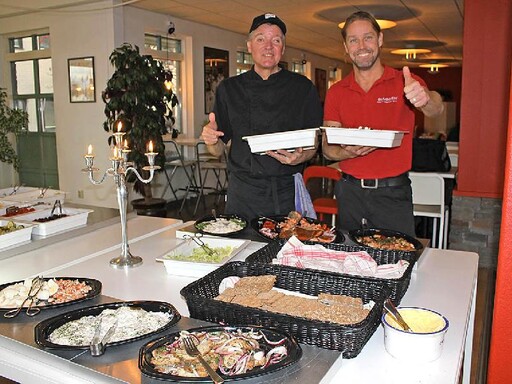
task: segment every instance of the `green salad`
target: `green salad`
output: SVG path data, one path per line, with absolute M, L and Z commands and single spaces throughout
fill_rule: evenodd
M 166 255 L 164 258 L 167 259 L 181 261 L 201 262 L 212 263 L 218 263 L 231 254 L 234 248 L 233 246 L 227 246 L 223 247 L 209 247 L 213 251 L 210 255 L 206 250 L 201 247 L 194 248 L 191 254 L 187 255 L 180 253 Z

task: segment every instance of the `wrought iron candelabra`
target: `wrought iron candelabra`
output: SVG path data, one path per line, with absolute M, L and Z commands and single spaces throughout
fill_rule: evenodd
M 94 155 L 90 144 L 87 153 L 84 157 L 86 166 L 82 171 L 88 174 L 89 179 L 92 184 L 97 185 L 102 184 L 108 176 L 113 177 L 117 192 L 117 199 L 119 207 L 121 223 L 122 240 L 121 247 L 121 255 L 110 260 L 110 265 L 115 268 L 129 268 L 138 266 L 142 264 L 142 258 L 138 256 L 134 256 L 130 253 L 127 235 L 127 211 L 128 193 L 126 183 L 126 177 L 129 172 L 133 172 L 140 181 L 147 184 L 151 182 L 154 176 L 154 172 L 161 167 L 154 165 L 155 159 L 157 153 L 153 152 L 153 143 L 149 141 L 148 150 L 145 154 L 148 159 L 149 166 L 142 168 L 150 172 L 149 178 L 145 179 L 140 175 L 136 168 L 133 167 L 133 163 L 128 161 L 128 156 L 131 151 L 127 146 L 126 140 L 123 147 L 122 139 L 125 133 L 120 131 L 121 127 L 118 127 L 118 132 L 114 133 L 115 139 L 115 145 L 113 151 L 113 156 L 110 158 L 112 166 L 105 171 L 101 179 L 97 180 L 94 177 L 94 173 L 100 170 L 94 167 Z

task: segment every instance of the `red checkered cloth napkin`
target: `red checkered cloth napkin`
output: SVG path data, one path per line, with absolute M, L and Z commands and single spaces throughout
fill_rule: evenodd
M 384 264 L 379 266 L 373 258 L 365 251 L 351 252 L 339 251 L 326 248 L 320 244 L 310 245 L 303 244 L 297 237 L 292 236 L 283 246 L 272 262 L 276 264 L 291 266 L 303 269 L 304 268 L 318 269 L 323 270 L 340 273 L 389 279 L 396 279 L 401 277 L 409 265 L 408 261 L 400 260 L 394 264 Z

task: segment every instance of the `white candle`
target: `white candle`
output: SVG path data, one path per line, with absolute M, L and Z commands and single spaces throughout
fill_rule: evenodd
M 122 123 L 120 120 L 117 125 L 117 132 L 121 132 L 122 130 Z
M 153 144 L 151 140 L 150 139 L 148 147 L 148 151 L 149 153 L 153 153 Z
M 93 153 L 93 148 L 91 144 L 89 144 L 87 152 L 88 157 L 89 156 L 94 156 Z

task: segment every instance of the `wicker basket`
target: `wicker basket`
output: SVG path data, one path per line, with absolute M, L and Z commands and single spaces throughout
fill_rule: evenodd
M 191 317 L 212 322 L 233 325 L 255 325 L 280 329 L 292 335 L 300 342 L 327 349 L 342 351 L 344 359 L 357 356 L 379 325 L 384 301 L 389 295 L 389 288 L 381 281 L 367 281 L 352 279 L 342 275 L 326 274 L 319 271 L 284 268 L 278 265 L 240 262 L 230 262 L 183 288 L 180 293 L 186 300 Z M 230 276 L 247 277 L 245 276 L 276 275 L 275 287 L 314 296 L 320 293 L 340 294 L 361 298 L 365 304 L 371 300 L 376 303 L 367 317 L 361 323 L 350 325 L 343 325 L 292 316 L 220 301 L 214 299 L 219 293 L 219 285 L 224 278 Z
M 396 305 L 400 304 L 402 298 L 408 289 L 413 268 L 416 261 L 416 254 L 409 252 L 386 250 L 380 250 L 356 245 L 340 244 L 321 244 L 326 248 L 335 250 L 348 252 L 365 251 L 376 261 L 378 265 L 387 264 L 393 264 L 402 259 L 408 261 L 409 265 L 403 275 L 397 279 L 385 279 L 363 276 L 344 274 L 326 271 L 322 272 L 331 276 L 343 276 L 370 283 L 376 281 L 381 281 L 390 288 L 390 297 Z M 245 261 L 247 262 L 266 263 L 271 264 L 279 251 L 288 240 L 277 240 L 270 243 L 247 257 Z M 299 270 L 299 268 L 288 266 L 281 266 L 286 269 Z M 305 269 L 311 271 L 318 271 L 313 269 Z

